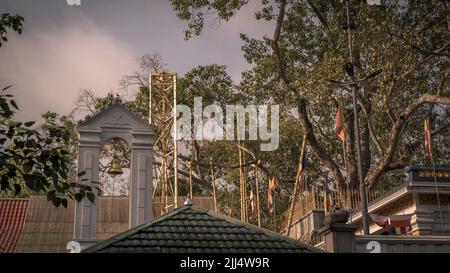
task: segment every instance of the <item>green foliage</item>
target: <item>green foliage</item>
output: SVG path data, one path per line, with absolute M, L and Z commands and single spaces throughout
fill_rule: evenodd
M 193 108 L 195 97 L 202 97 L 202 101 L 204 106 L 215 103 L 223 107 L 227 104 L 232 104 L 240 99 L 235 97 L 237 95 L 234 91 L 233 81 L 226 71 L 226 66 L 222 66 L 215 64 L 212 65 L 200 66 L 194 68 L 177 80 L 177 88 L 182 95 L 179 100 L 179 104 L 183 104 Z
M 180 19 L 188 22 L 189 29 L 185 31 L 185 39 L 187 40 L 191 38 L 193 34 L 199 36 L 203 29 L 205 17 L 212 16 L 210 15 L 216 16 L 221 19 L 227 21 L 233 16 L 238 9 L 249 1 L 243 0 L 192 0 L 188 1 L 182 0 L 170 0 L 171 3 L 177 15 Z
M 4 93 L 9 87 L 3 89 L 0 98 L 0 141 L 1 145 L 0 152 L 0 192 L 5 195 L 23 196 L 29 194 L 46 194 L 48 199 L 57 207 L 62 206 L 67 207 L 67 198 L 80 200 L 86 196 L 90 199 L 93 195 L 91 187 L 80 187 L 75 184 L 73 170 L 74 152 L 69 149 L 73 140 L 73 124 L 63 117 L 57 122 L 57 114 L 48 112 L 42 116 L 46 119 L 41 132 L 31 128 L 36 123 L 32 121 L 23 123 L 14 120 L 14 109 L 19 110 L 11 95 Z
M 5 13 L 1 15 L 0 20 L 0 47 L 2 47 L 3 43 L 9 42 L 6 35 L 7 33 L 7 29 L 10 28 L 20 34 L 23 32 L 23 26 L 24 18 L 18 15 L 10 15 L 9 13 Z

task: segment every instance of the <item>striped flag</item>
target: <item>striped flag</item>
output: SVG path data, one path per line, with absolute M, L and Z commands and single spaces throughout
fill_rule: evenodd
M 411 224 L 411 220 L 412 214 L 398 215 L 385 216 L 374 214 L 370 214 L 370 216 L 373 222 L 375 222 L 378 226 L 382 227 L 385 231 L 392 235 L 404 235 L 411 231 L 412 229 Z
M 370 214 L 372 221 L 380 227 L 387 231 L 390 229 L 389 224 L 388 217 L 386 216 L 375 214 Z
M 344 123 L 344 121 L 341 109 L 342 108 L 338 107 L 336 115 L 335 130 L 336 135 L 343 141 L 345 141 Z
M 298 176 L 300 180 L 299 179 L 300 185 L 300 194 L 302 194 L 307 191 L 305 173 L 306 175 L 306 151 L 303 152 L 303 153 L 299 167 L 299 176 Z
M 269 184 L 268 191 L 268 208 L 270 213 L 273 213 L 274 211 L 274 193 L 277 186 L 277 181 L 276 183 L 275 177 L 273 177 Z
M 255 196 L 253 192 L 253 187 L 250 192 L 250 196 L 249 198 L 251 210 L 251 215 L 254 217 L 256 214 L 256 200 Z
M 331 193 L 328 189 L 325 189 L 324 194 L 324 208 L 325 212 L 330 212 L 332 208 L 333 204 L 333 199 Z
M 426 118 L 424 122 L 425 144 L 425 152 L 426 156 L 430 159 L 430 162 L 432 159 L 432 145 L 430 129 L 429 120 L 427 119 Z

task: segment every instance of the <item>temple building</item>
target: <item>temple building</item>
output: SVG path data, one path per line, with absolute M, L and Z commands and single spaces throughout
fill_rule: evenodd
M 370 235 L 362 235 L 361 215 L 358 192 L 353 192 L 348 196 L 333 195 L 335 204 L 339 199 L 343 209 L 350 209 L 351 213 L 347 225 L 353 226 L 356 238 L 354 251 L 365 252 L 362 244 L 372 240 L 390 241 L 392 245 L 385 245 L 385 252 L 444 252 L 450 252 L 450 167 L 423 167 L 413 166 L 406 169 L 407 177 L 406 181 L 397 187 L 386 192 L 369 191 L 367 195 L 369 200 L 368 209 L 370 217 Z M 292 225 L 289 231 L 289 236 L 297 240 L 322 248 L 324 244 L 324 238 L 321 232 L 324 228 L 324 222 L 325 214 L 323 196 L 320 191 L 312 191 L 295 204 Z M 384 221 L 391 221 L 390 217 L 394 219 L 402 218 L 409 219 L 410 228 L 406 229 L 404 234 L 390 234 L 388 229 L 375 221 L 376 217 L 379 219 L 384 217 Z

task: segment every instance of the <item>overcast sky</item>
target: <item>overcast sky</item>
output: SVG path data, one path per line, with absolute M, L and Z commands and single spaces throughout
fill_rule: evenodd
M 229 73 L 235 81 L 240 80 L 240 72 L 250 67 L 243 58 L 241 49 L 242 43 L 239 37 L 240 32 L 246 33 L 253 37 L 260 37 L 265 34 L 271 35 L 274 25 L 254 20 L 254 12 L 260 1 L 254 0 L 229 22 L 224 22 L 218 27 L 208 26 L 200 37 L 195 37 L 189 41 L 184 41 L 183 31 L 186 27 L 186 23 L 178 20 L 168 0 L 82 0 L 82 6 L 68 6 L 65 0 L 0 0 L 0 13 L 7 12 L 22 15 L 25 19 L 24 31 L 22 35 L 8 34 L 9 41 L 0 50 L 0 87 L 14 84 L 10 92 L 14 94 L 21 110 L 17 115 L 20 120 L 36 120 L 42 112 L 49 110 L 64 114 L 68 114 L 73 107 L 79 88 L 91 88 L 97 96 L 105 96 L 109 91 L 118 91 L 120 78 L 137 70 L 135 59 L 142 55 L 156 53 L 160 54 L 170 71 L 182 74 L 197 66 L 216 63 L 226 65 Z

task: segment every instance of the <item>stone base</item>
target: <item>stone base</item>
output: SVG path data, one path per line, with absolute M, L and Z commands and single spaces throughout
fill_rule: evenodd
M 356 249 L 355 231 L 358 229 L 358 225 L 350 225 L 342 223 L 334 223 L 326 226 L 319 231 L 320 234 L 323 235 L 324 241 L 324 249 L 329 252 L 338 253 L 355 253 Z

